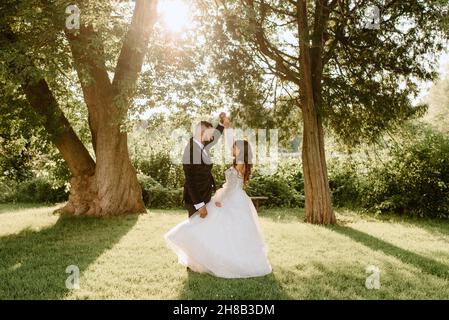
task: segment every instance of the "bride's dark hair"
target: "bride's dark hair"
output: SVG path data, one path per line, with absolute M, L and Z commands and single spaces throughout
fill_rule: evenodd
M 249 179 L 253 165 L 253 156 L 251 147 L 248 141 L 246 140 L 235 140 L 234 144 L 240 151 L 238 155 L 234 158 L 233 164 L 234 168 L 235 168 L 237 164 L 244 164 L 244 168 L 243 179 L 245 185 L 249 180 Z

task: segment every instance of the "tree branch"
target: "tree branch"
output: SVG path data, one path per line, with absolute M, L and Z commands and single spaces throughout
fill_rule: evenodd
M 79 33 L 75 33 L 65 30 L 66 36 L 69 42 L 75 66 L 88 110 L 88 121 L 92 137 L 92 144 L 96 153 L 96 139 L 99 125 L 99 121 L 103 118 L 102 113 L 105 108 L 99 107 L 111 100 L 112 92 L 112 88 L 105 64 L 104 49 L 98 34 L 90 24 L 89 26 L 81 26 Z
M 125 100 L 125 103 L 129 101 L 132 92 L 141 70 L 153 25 L 156 21 L 157 15 L 157 0 L 137 0 L 135 7 L 131 25 L 127 34 L 122 48 L 118 60 L 112 85 L 115 97 L 120 96 Z
M 41 118 L 41 122 L 51 139 L 58 149 L 66 162 L 73 176 L 88 175 L 93 175 L 95 171 L 95 163 L 87 150 L 72 128 L 69 122 L 60 108 L 45 79 L 32 77 L 28 74 L 39 74 L 39 72 L 25 52 L 15 50 L 14 55 L 17 59 L 10 61 L 6 64 L 12 80 L 19 74 L 23 74 L 27 69 L 27 74 L 23 75 L 19 81 L 22 89 L 31 107 Z M 18 39 L 11 29 L 8 28 L 0 32 L 0 43 L 4 47 L 16 44 Z M 21 65 L 15 62 L 20 61 Z
M 260 51 L 262 53 L 274 61 L 275 61 L 276 65 L 275 67 L 278 74 L 280 74 L 282 78 L 289 80 L 298 85 L 299 85 L 299 73 L 291 69 L 288 65 L 293 66 L 295 65 L 285 60 L 282 55 L 283 53 L 279 50 L 273 47 L 265 36 L 263 28 L 263 21 L 265 17 L 265 13 L 269 8 L 266 6 L 264 1 L 261 1 L 261 22 L 258 22 L 256 18 L 252 17 L 250 19 L 250 23 L 256 27 L 255 35 L 257 44 Z M 255 12 L 254 4 L 254 0 L 245 0 L 246 5 L 247 5 Z M 284 55 L 288 56 L 287 54 Z

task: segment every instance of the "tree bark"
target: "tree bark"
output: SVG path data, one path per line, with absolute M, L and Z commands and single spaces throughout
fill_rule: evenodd
M 325 155 L 324 144 L 324 135 L 321 120 L 314 109 L 313 104 L 309 104 L 306 100 L 302 100 L 301 104 L 304 123 L 303 132 L 302 161 L 304 177 L 305 203 L 305 221 L 314 224 L 333 224 L 337 222 L 332 207 Z
M 321 61 L 316 59 L 321 57 L 320 52 L 315 52 L 312 60 L 310 52 L 310 45 L 309 29 L 307 17 L 307 2 L 304 0 L 298 0 L 297 5 L 299 39 L 300 51 L 300 69 L 301 74 L 300 89 L 301 93 L 300 98 L 300 106 L 302 111 L 304 127 L 303 126 L 303 133 L 302 159 L 304 178 L 305 202 L 305 221 L 314 224 L 333 224 L 337 222 L 332 207 L 331 197 L 328 179 L 324 145 L 324 135 L 320 112 L 319 111 L 320 102 L 317 98 L 321 97 L 321 80 L 322 66 Z M 322 30 L 322 26 L 315 26 L 312 46 L 314 47 L 323 45 L 320 42 Z M 322 16 L 322 8 L 317 7 L 316 18 Z M 320 18 L 316 23 L 323 23 Z

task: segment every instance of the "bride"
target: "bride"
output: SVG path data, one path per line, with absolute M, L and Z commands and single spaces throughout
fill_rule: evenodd
M 252 165 L 252 150 L 247 140 L 238 140 L 232 143 L 232 129 L 225 129 L 226 140 L 231 142 L 231 150 L 234 158 L 232 166 L 224 172 L 226 181 L 222 188 L 218 190 L 206 207 L 208 214 L 203 220 L 197 213 L 188 219 L 173 228 L 164 235 L 167 245 L 176 253 L 179 262 L 196 272 L 205 272 L 221 278 L 244 278 L 261 276 L 271 273 L 272 269 L 267 257 L 267 249 L 260 227 L 256 210 L 251 200 L 243 189 L 244 185 L 249 181 Z

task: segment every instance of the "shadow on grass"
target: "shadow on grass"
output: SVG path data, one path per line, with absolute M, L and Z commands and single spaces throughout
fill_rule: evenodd
M 287 299 L 292 299 L 283 290 L 273 273 L 262 277 L 242 279 L 227 279 L 219 278 L 206 274 L 201 274 L 192 272 L 188 272 L 188 277 L 186 282 L 179 295 L 179 299 L 214 299 L 218 300 L 227 299 L 253 299 L 257 300 L 270 299 L 278 300 Z
M 407 264 L 411 265 L 429 274 L 443 278 L 449 279 L 449 266 L 431 259 L 427 258 L 415 253 L 401 248 L 363 232 L 357 230 L 346 226 L 335 225 L 327 228 L 341 234 L 349 237 L 355 241 L 364 245 L 374 250 L 379 250 L 386 254 L 396 258 Z
M 69 292 L 64 283 L 69 275 L 64 272 L 68 265 L 77 265 L 81 273 L 104 252 L 109 249 L 116 243 L 133 227 L 137 220 L 137 216 L 108 218 L 86 218 L 60 217 L 54 225 L 40 231 L 25 230 L 17 234 L 0 237 L 0 299 L 57 299 L 62 298 Z

